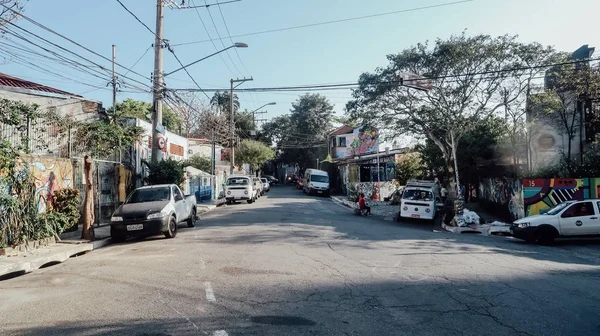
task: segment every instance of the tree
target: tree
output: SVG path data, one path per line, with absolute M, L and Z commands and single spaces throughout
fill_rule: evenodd
M 202 116 L 204 112 L 210 109 L 210 106 L 206 105 L 205 102 L 198 98 L 196 94 L 191 93 L 177 95 L 179 98 L 184 100 L 185 103 L 178 105 L 175 111 L 180 121 L 181 129 L 181 135 L 189 138 L 202 127 Z
M 363 73 L 359 79 L 359 88 L 353 92 L 354 99 L 347 104 L 347 110 L 354 119 L 389 130 L 392 136 L 407 134 L 424 135 L 439 147 L 445 162 L 448 172 L 453 172 L 457 190 L 460 186 L 456 151 L 462 137 L 479 123 L 487 121 L 501 107 L 508 102 L 499 100 L 498 93 L 502 82 L 509 76 L 517 61 L 513 51 L 519 45 L 512 36 L 502 36 L 495 38 L 485 35 L 470 36 L 463 35 L 453 36 L 446 40 L 438 39 L 431 48 L 427 43 L 417 45 L 394 55 L 388 55 L 389 65 L 383 68 L 379 68 L 373 73 Z M 406 72 L 430 78 L 431 89 L 418 90 L 406 86 L 416 82 L 408 80 L 403 83 L 399 80 Z
M 328 155 L 326 134 L 331 129 L 332 121 L 334 115 L 333 106 L 325 96 L 318 94 L 312 94 L 308 93 L 299 97 L 292 105 L 291 114 L 289 116 L 283 116 L 274 120 L 276 122 L 267 125 L 272 139 L 277 141 L 277 146 L 281 153 L 278 159 L 282 162 L 290 164 L 297 164 L 301 170 L 315 165 L 317 159 L 323 160 Z
M 235 157 L 237 165 L 244 163 L 249 164 L 252 170 L 256 171 L 265 163 L 273 159 L 275 155 L 274 150 L 263 143 L 258 141 L 250 140 L 244 140 L 236 149 Z
M 95 219 L 94 210 L 94 199 L 93 176 L 93 161 L 90 156 L 86 155 L 84 159 L 84 172 L 85 192 L 83 208 L 83 223 L 81 239 L 84 239 L 92 241 L 95 239 L 95 235 L 94 228 L 93 224 Z
M 147 102 L 130 99 L 127 99 L 122 102 L 117 104 L 115 109 L 110 108 L 107 112 L 112 118 L 116 119 L 122 117 L 131 117 L 140 119 L 151 123 L 151 118 L 153 110 L 153 106 L 151 103 Z M 179 132 L 182 125 L 181 120 L 177 114 L 167 106 L 163 106 L 163 121 L 162 123 L 165 128 L 173 132 Z
M 191 157 L 184 163 L 184 167 L 190 166 L 203 171 L 208 172 L 212 174 L 212 163 L 210 158 L 203 156 L 199 155 L 195 155 Z
M 572 159 L 572 143 L 578 133 L 583 125 L 583 114 L 580 109 L 580 102 L 590 97 L 600 97 L 600 70 L 589 67 L 589 64 L 565 64 L 551 68 L 546 75 L 548 78 L 548 87 L 542 92 L 531 96 L 531 103 L 534 115 L 542 123 L 546 123 L 554 126 L 562 134 L 566 136 L 567 140 L 567 153 L 565 153 L 565 160 L 569 163 Z M 563 54 L 563 62 L 569 62 L 568 55 Z
M 23 12 L 24 8 L 24 3 L 29 0 L 0 0 L 0 20 L 4 22 L 0 22 L 0 27 L 5 25 L 9 22 L 13 21 L 17 19 L 19 14 Z
M 421 178 L 424 174 L 425 167 L 422 161 L 419 153 L 413 152 L 411 153 L 406 153 L 396 162 L 396 166 L 395 170 L 396 174 L 395 178 L 400 185 L 406 185 L 407 181 L 411 179 L 417 179 Z
M 231 104 L 230 99 L 230 95 L 229 91 L 216 91 L 211 99 L 210 104 L 215 107 L 217 107 L 223 113 L 230 116 L 231 112 L 230 106 Z M 238 97 L 234 92 L 233 97 L 233 109 L 235 113 L 240 107 L 240 103 Z
M 143 163 L 147 165 L 150 171 L 146 181 L 151 185 L 164 184 L 176 184 L 181 186 L 185 179 L 184 166 L 181 162 L 168 158 L 169 159 L 159 161 L 155 163 L 151 163 L 144 161 Z

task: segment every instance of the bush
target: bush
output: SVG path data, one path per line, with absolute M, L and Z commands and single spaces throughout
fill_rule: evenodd
M 60 225 L 56 227 L 59 228 L 59 234 L 68 230 L 74 227 L 76 228 L 81 214 L 79 208 L 81 202 L 79 190 L 71 188 L 65 188 L 55 192 L 52 207 L 51 214 L 52 212 L 51 218 L 56 220 Z M 59 215 L 64 215 L 65 219 L 56 217 Z M 45 219 L 49 219 L 47 215 Z
M 184 180 L 184 169 L 183 164 L 177 161 L 170 159 L 166 159 L 168 160 L 163 160 L 156 163 L 152 163 L 144 162 L 149 167 L 150 173 L 146 180 L 150 185 L 163 184 L 176 184 L 181 186 Z

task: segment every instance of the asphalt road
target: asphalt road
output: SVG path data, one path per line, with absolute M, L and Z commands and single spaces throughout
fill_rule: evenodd
M 430 225 L 392 223 L 352 215 L 350 211 L 325 198 L 309 197 L 290 187 L 275 187 L 268 196 L 253 204 L 241 204 L 220 208 L 203 217 L 196 228 L 190 229 L 181 224 L 177 238 L 168 240 L 158 236 L 111 246 L 20 277 L 0 282 L 0 335 L 347 335 L 600 335 L 600 241 L 571 242 L 552 247 L 533 246 L 511 239 L 433 232 Z

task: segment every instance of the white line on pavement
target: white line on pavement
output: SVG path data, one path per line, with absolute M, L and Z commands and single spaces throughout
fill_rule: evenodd
M 216 299 L 212 288 L 210 282 L 206 281 L 208 282 L 204 282 L 205 289 L 206 293 L 206 297 L 209 302 L 216 302 Z
M 218 330 L 213 333 L 213 336 L 228 336 L 228 333 L 224 330 Z

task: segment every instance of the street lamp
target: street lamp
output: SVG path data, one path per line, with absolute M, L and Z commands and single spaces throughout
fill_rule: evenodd
M 271 102 L 266 104 L 265 104 L 251 112 L 253 114 L 259 110 L 266 106 L 272 105 L 276 105 L 276 102 Z
M 175 70 L 170 72 L 163 75 L 165 77 L 181 70 L 195 64 L 207 59 L 220 53 L 230 49 L 233 48 L 247 48 L 249 44 L 241 42 L 237 42 L 232 45 L 216 52 L 209 55 L 191 63 L 181 67 Z

